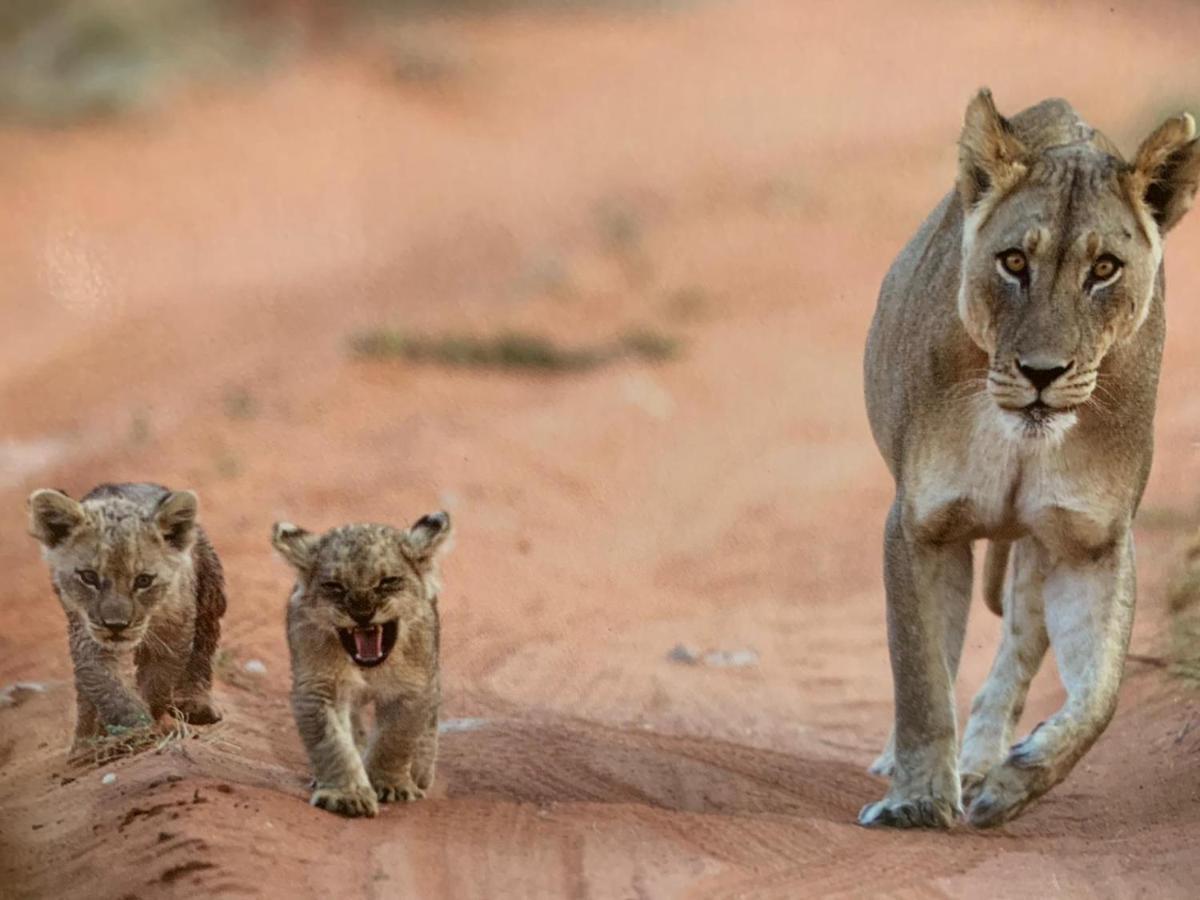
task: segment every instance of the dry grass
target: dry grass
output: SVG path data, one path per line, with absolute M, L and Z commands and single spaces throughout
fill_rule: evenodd
M 351 352 L 360 358 L 375 359 L 399 358 L 417 362 L 456 367 L 560 373 L 587 371 L 624 359 L 636 359 L 660 363 L 678 355 L 680 348 L 678 339 L 648 330 L 631 330 L 606 343 L 578 346 L 562 346 L 543 336 L 519 332 L 510 332 L 488 337 L 463 334 L 450 334 L 437 336 L 411 335 L 384 328 L 359 333 L 350 339 Z

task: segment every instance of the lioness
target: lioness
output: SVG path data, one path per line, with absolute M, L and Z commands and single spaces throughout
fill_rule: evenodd
M 191 491 L 172 491 L 155 484 L 99 485 L 78 501 L 57 490 L 37 490 L 28 498 L 29 532 L 41 543 L 55 591 L 66 613 L 77 694 L 76 744 L 123 729 L 145 726 L 169 711 L 196 725 L 217 722 L 222 716 L 211 700 L 212 659 L 219 637 L 219 621 L 226 608 L 222 568 L 215 552 L 196 520 L 198 500 Z M 131 660 L 136 666 L 136 685 L 127 673 Z
M 410 801 L 422 798 L 434 779 L 440 694 L 438 596 L 440 589 L 437 559 L 450 533 L 450 517 L 443 512 L 424 516 L 405 532 L 385 525 L 347 525 L 318 536 L 287 522 L 274 525 L 272 543 L 299 575 L 287 609 L 287 632 L 293 675 L 292 706 L 299 731 L 315 773 L 314 806 L 349 816 L 375 816 L 379 801 Z M 359 716 L 362 706 L 375 701 L 375 728 L 360 757 L 365 735 Z
M 950 826 L 966 801 L 971 824 L 990 827 L 1010 818 L 1065 777 L 1113 716 L 1132 621 L 1135 587 L 1131 523 L 1149 474 L 1156 390 L 1164 335 L 1163 237 L 1187 212 L 1200 179 L 1200 149 L 1193 118 L 1185 114 L 1169 119 L 1144 140 L 1131 164 L 1063 100 L 1048 100 L 1006 120 L 985 89 L 968 104 L 961 138 L 957 190 L 945 197 L 892 266 L 882 286 L 865 356 L 866 401 L 872 432 L 897 485 L 883 540 L 888 632 L 894 681 L 895 723 L 891 745 L 874 769 L 893 776 L 886 798 L 861 809 L 861 825 Z M 972 587 L 972 540 L 991 540 L 986 581 L 993 608 L 1003 587 L 1004 636 L 993 669 L 974 701 L 958 764 L 953 690 Z M 1067 698 L 1063 707 L 1012 748 L 1009 739 L 1047 646 L 1053 646 Z

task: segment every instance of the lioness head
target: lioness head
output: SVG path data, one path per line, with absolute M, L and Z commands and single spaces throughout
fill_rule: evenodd
M 57 591 L 66 610 L 79 616 L 92 640 L 110 649 L 127 650 L 137 646 L 144 637 L 156 604 L 177 589 L 178 581 L 191 569 L 190 550 L 194 542 L 198 499 L 191 491 L 168 492 L 154 507 L 148 509 L 123 497 L 111 496 L 78 502 L 58 490 L 37 490 L 28 498 L 29 531 L 42 545 Z
M 305 608 L 309 620 L 335 634 L 354 663 L 365 668 L 382 664 L 391 652 L 403 627 L 423 616 L 437 597 L 437 559 L 451 532 L 450 519 L 444 511 L 422 517 L 408 531 L 375 524 L 346 525 L 319 536 L 289 523 L 275 523 L 271 543 L 299 574 L 299 601 Z
M 1167 120 L 1143 141 L 1132 164 L 1124 161 L 1104 138 L 1073 117 L 1063 101 L 1048 101 L 1024 115 L 1058 116 L 1056 125 L 1032 147 L 1023 142 L 1019 120 L 1011 123 L 998 113 L 989 92 L 984 89 L 969 104 L 960 141 L 958 191 L 965 208 L 959 314 L 972 340 L 990 356 L 986 390 L 996 405 L 1031 437 L 1073 425 L 1075 409 L 1090 402 L 1108 350 L 1137 333 L 1148 314 L 1162 258 L 1162 237 L 1188 211 L 1200 180 L 1200 147 L 1193 118 L 1186 113 Z

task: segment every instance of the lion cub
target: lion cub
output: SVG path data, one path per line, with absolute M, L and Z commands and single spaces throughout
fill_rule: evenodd
M 380 802 L 422 799 L 434 778 L 440 696 L 437 558 L 451 532 L 449 516 L 441 512 L 422 517 L 407 532 L 384 525 L 345 525 L 318 536 L 288 523 L 275 524 L 271 543 L 299 574 L 287 610 L 287 633 L 293 673 L 292 708 L 315 775 L 314 806 L 349 816 L 375 816 Z M 375 728 L 367 741 L 359 713 L 372 700 L 375 704 Z
M 218 557 L 196 520 L 198 500 L 191 491 L 172 491 L 154 484 L 107 484 L 96 487 L 78 502 L 58 490 L 37 490 L 28 498 L 29 532 L 41 543 L 55 591 L 66 613 L 77 694 L 76 748 L 86 739 L 103 736 L 119 729 L 147 726 L 169 711 L 194 724 L 211 724 L 222 718 L 211 699 L 212 657 L 219 639 L 219 621 L 226 608 L 222 570 Z

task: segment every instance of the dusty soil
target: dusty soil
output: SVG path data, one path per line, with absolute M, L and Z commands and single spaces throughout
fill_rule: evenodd
M 397 81 L 385 54 L 326 50 L 259 82 L 193 93 L 168 113 L 60 132 L 0 131 L 0 395 L 5 443 L 0 444 L 0 683 L 39 682 L 0 711 L 0 894 L 7 896 L 778 896 L 885 893 L 907 896 L 1193 895 L 1200 868 L 1200 702 L 1156 665 L 1131 661 L 1116 721 L 1071 778 L 1017 822 L 996 832 L 902 833 L 858 829 L 854 814 L 885 787 L 863 771 L 885 738 L 891 707 L 877 541 L 891 489 L 862 414 L 859 354 L 880 277 L 906 237 L 950 183 L 960 112 L 974 87 L 989 83 L 1006 110 L 1061 93 L 1126 146 L 1192 94 L 1200 7 L 856 4 L 804 11 L 791 0 L 710 3 L 662 14 L 513 17 L 427 24 L 418 37 L 456 62 L 436 80 Z M 444 505 L 460 527 L 443 598 L 447 733 L 434 797 L 360 822 L 308 807 L 305 762 L 289 716 L 282 611 L 290 579 L 266 540 L 276 517 L 323 528 L 347 520 L 403 521 Z M 78 491 L 111 479 L 154 479 L 200 491 L 204 521 L 230 573 L 220 697 L 228 718 L 186 740 L 96 768 L 66 761 L 73 705 L 63 622 L 23 519 L 23 496 L 39 485 Z M 1154 657 L 1166 643 L 1163 589 L 1181 538 L 1197 519 L 1200 215 L 1170 239 L 1170 333 L 1158 422 L 1158 456 L 1138 533 L 1141 599 L 1134 651 Z M 578 343 L 646 325 L 679 337 L 681 359 L 555 376 L 475 372 L 350 358 L 347 335 L 380 323 L 425 331 L 532 329 Z M 977 606 L 959 692 L 965 703 L 988 669 L 998 626 Z M 679 642 L 701 650 L 755 650 L 758 663 L 740 668 L 682 664 L 667 657 Z M 1037 681 L 1026 717 L 1033 723 L 1062 699 L 1051 666 Z

